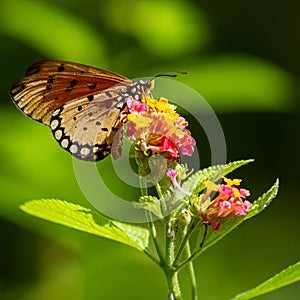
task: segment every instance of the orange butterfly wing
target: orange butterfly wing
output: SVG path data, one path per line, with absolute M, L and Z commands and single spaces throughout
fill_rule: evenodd
M 95 68 L 81 64 L 61 61 L 49 60 L 36 63 L 29 67 L 24 78 L 16 82 L 12 87 L 10 91 L 11 96 L 18 108 L 24 113 L 34 119 L 49 126 L 52 114 L 56 109 L 70 101 L 93 95 L 98 94 L 115 85 L 119 84 L 130 85 L 132 81 L 120 75 L 100 69 Z

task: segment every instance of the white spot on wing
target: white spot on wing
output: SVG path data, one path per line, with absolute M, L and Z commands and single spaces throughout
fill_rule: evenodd
M 52 121 L 50 125 L 51 129 L 54 130 L 56 129 L 59 124 L 59 121 L 55 119 L 53 120 Z
M 80 152 L 81 155 L 88 155 L 90 153 L 90 149 L 86 147 L 85 147 L 81 149 Z
M 61 145 L 63 148 L 67 148 L 69 144 L 69 143 L 68 139 L 64 139 L 61 141 Z
M 62 130 L 59 130 L 55 131 L 54 135 L 57 140 L 60 140 L 61 138 L 63 133 Z
M 69 149 L 72 154 L 73 154 L 77 153 L 78 149 L 77 145 L 74 144 L 70 146 L 70 149 Z
M 59 114 L 61 110 L 59 107 L 58 109 L 57 109 L 53 112 L 52 116 L 55 116 Z

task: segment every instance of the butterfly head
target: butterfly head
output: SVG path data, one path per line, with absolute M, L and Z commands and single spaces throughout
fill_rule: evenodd
M 139 80 L 130 85 L 127 92 L 132 98 L 138 100 L 145 96 L 149 94 L 154 87 L 154 78 L 149 80 L 143 81 L 145 80 Z

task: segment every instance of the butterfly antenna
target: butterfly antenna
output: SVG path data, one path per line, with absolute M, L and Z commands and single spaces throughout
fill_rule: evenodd
M 188 72 L 184 71 L 179 71 L 177 72 L 166 72 L 158 73 L 157 75 L 153 76 L 151 80 L 152 80 L 158 77 L 177 77 L 178 74 L 189 74 Z

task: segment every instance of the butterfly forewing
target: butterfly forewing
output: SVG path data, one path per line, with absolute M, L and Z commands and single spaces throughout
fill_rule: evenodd
M 70 101 L 86 96 L 98 94 L 111 87 L 122 82 L 123 83 L 129 85 L 132 81 L 124 77 L 114 73 L 80 64 L 74 63 L 55 61 L 44 61 L 33 65 L 26 71 L 26 77 L 20 80 L 13 85 L 11 89 L 11 95 L 15 103 L 25 114 L 42 123 L 49 125 L 52 113 L 59 107 Z
M 152 87 L 152 80 L 147 81 L 134 82 L 118 74 L 77 63 L 52 60 L 47 60 L 36 63 L 29 67 L 24 78 L 16 82 L 12 87 L 10 93 L 15 104 L 24 114 L 50 127 L 55 138 L 62 147 L 78 158 L 86 160 L 100 160 L 109 154 L 113 148 L 113 158 L 118 158 L 121 152 L 122 140 L 122 127 L 127 119 L 128 109 L 126 102 L 128 98 L 141 99 L 145 93 L 149 93 Z

